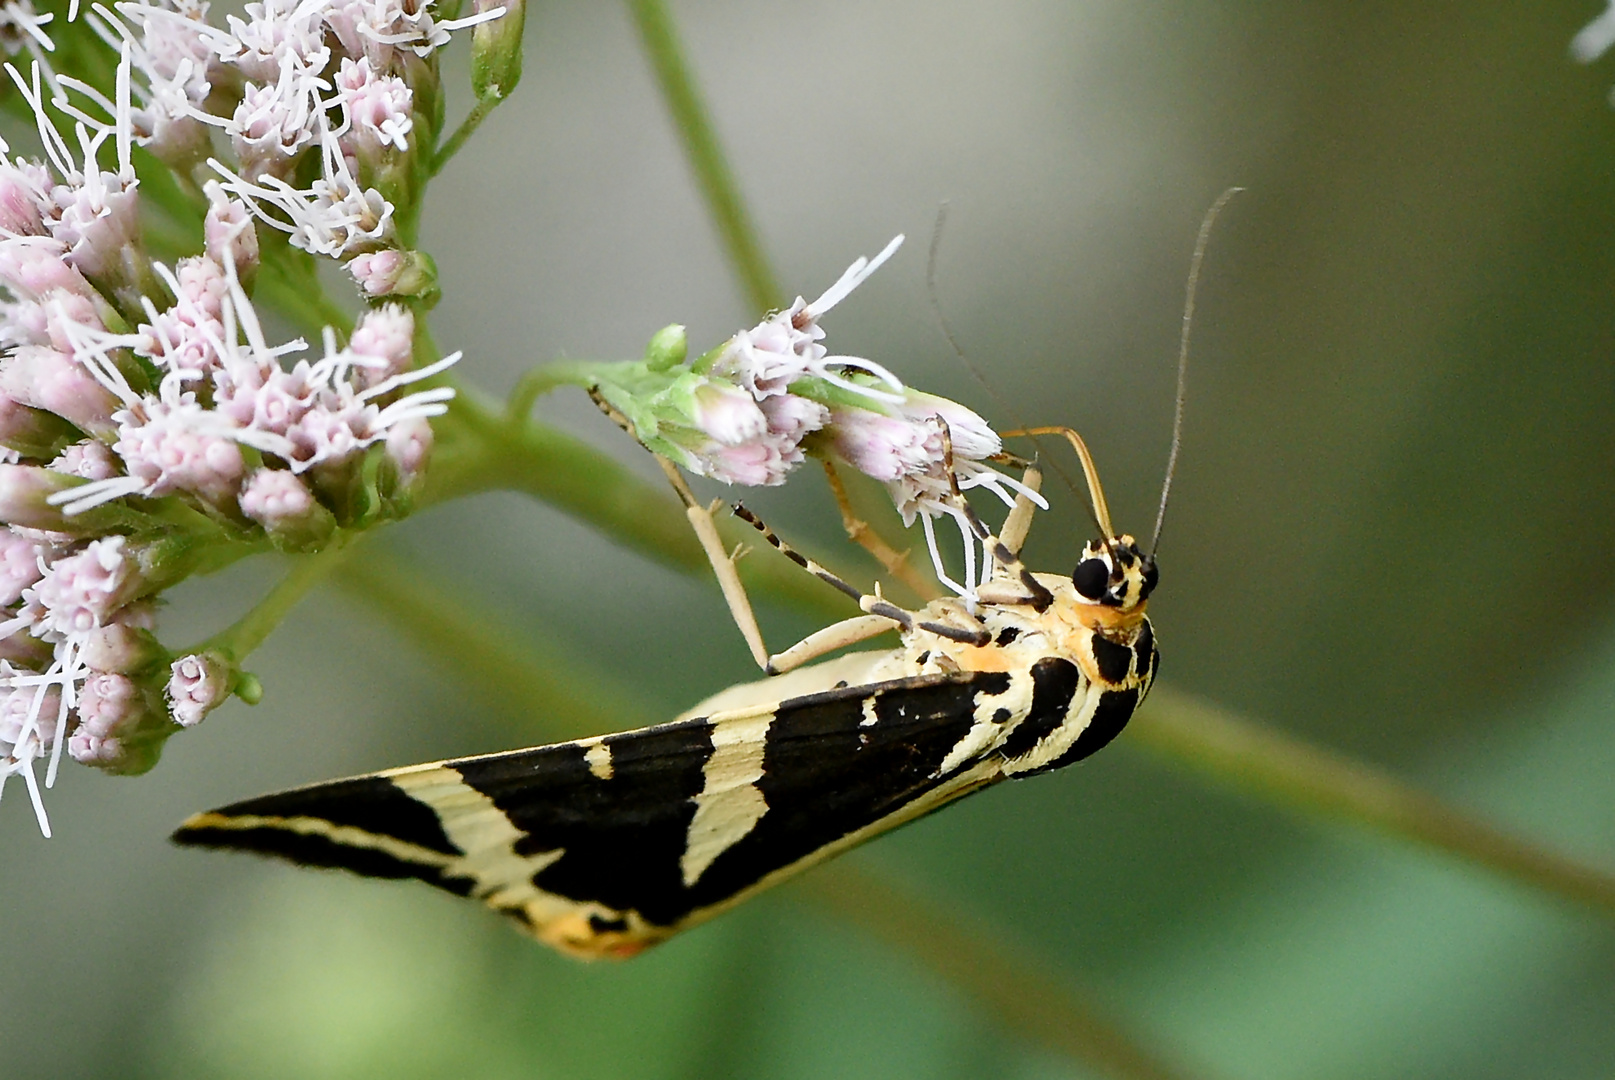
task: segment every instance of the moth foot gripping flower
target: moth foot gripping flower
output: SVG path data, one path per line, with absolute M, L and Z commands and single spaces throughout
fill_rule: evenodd
M 0 143 L 0 655 L 0 784 L 19 776 L 48 835 L 40 789 L 54 784 L 63 756 L 117 774 L 151 769 L 167 737 L 197 723 L 231 695 L 256 701 L 259 689 L 228 644 L 171 651 L 155 635 L 159 596 L 175 582 L 257 552 L 315 553 L 410 510 L 433 446 L 429 418 L 444 413 L 454 390 L 431 383 L 459 354 L 418 362 L 417 302 L 436 293 L 430 257 L 411 249 L 412 228 L 442 116 L 435 51 L 454 29 L 500 18 L 503 6 L 455 22 L 412 0 L 260 0 L 218 22 L 196 1 L 125 2 L 41 15 L 25 0 L 0 5 L 0 51 L 33 57 L 26 71 L 7 63 L 5 82 L 32 114 L 39 142 L 32 156 Z M 319 297 L 314 258 L 342 263 L 359 286 L 352 299 L 370 304 L 352 326 L 326 327 L 315 349 L 301 339 L 272 343 L 254 304 L 254 285 L 272 270 L 283 300 Z M 145 229 L 156 221 L 166 251 L 181 234 L 201 241 L 165 262 L 152 256 Z
M 978 540 L 951 495 L 944 459 L 943 423 L 951 437 L 954 474 L 961 488 L 985 488 L 1011 506 L 1017 491 L 1044 505 L 1037 493 L 984 463 L 1002 451 L 1002 441 L 981 416 L 957 403 L 907 387 L 891 372 L 870 359 L 829 354 L 820 320 L 895 253 L 904 239 L 899 235 L 872 259 L 858 258 L 831 287 L 811 303 L 801 298 L 697 358 L 686 363 L 683 327 L 668 327 L 654 336 L 643 360 L 626 364 L 579 365 L 582 381 L 620 414 L 645 446 L 695 474 L 742 486 L 779 486 L 807 456 L 837 459 L 886 484 L 906 526 L 921 521 L 938 580 L 968 600 L 992 572 L 989 552 L 976 559 Z M 947 573 L 933 522 L 944 515 L 954 520 L 965 546 L 965 573 L 958 582 Z

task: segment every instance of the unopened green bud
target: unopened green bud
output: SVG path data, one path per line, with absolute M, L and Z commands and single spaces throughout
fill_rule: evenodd
M 391 296 L 419 298 L 429 307 L 434 305 L 440 296 L 435 262 L 427 253 L 414 250 L 385 249 L 380 251 L 359 255 L 347 263 L 347 269 L 368 298 Z
M 472 81 L 474 92 L 479 101 L 501 101 L 514 90 L 522 74 L 522 41 L 525 11 L 525 0 L 474 0 L 473 8 L 478 14 L 500 7 L 506 8 L 502 16 L 476 24 L 473 30 L 472 57 Z
M 673 324 L 660 330 L 652 337 L 647 345 L 644 356 L 644 362 L 650 371 L 665 371 L 683 362 L 687 355 L 688 345 L 685 325 Z

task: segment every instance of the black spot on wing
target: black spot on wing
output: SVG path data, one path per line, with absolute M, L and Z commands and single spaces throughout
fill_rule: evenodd
M 997 672 L 932 675 L 810 696 L 781 703 L 768 734 L 760 789 L 769 809 L 751 832 L 720 854 L 691 890 L 695 906 L 707 906 L 742 890 L 773 871 L 792 864 L 828 844 L 892 814 L 945 779 L 937 775 L 938 766 L 971 728 L 977 694 L 1000 695 L 1009 689 L 1009 675 Z M 876 692 L 875 723 L 862 727 L 864 700 Z
M 711 754 L 710 724 L 703 718 L 621 733 L 604 739 L 612 754 L 612 778 L 603 780 L 590 773 L 581 746 L 566 744 L 454 763 L 468 785 L 487 795 L 525 835 L 516 848 L 523 856 L 562 849 L 565 854 L 533 877 L 536 887 L 578 901 L 595 901 L 619 910 L 635 909 L 652 924 L 671 925 L 690 910 L 679 867 L 695 805 L 693 799 L 704 787 L 703 767 Z
M 1064 722 L 1073 699 L 1086 682 L 1077 665 L 1061 657 L 1045 657 L 1034 664 L 1031 670 L 1033 695 L 1028 714 L 1007 738 L 1000 752 L 1006 757 L 1015 758 L 1031 750 L 1045 737 L 1060 727 Z
M 1101 679 L 1107 683 L 1118 684 L 1126 680 L 1130 671 L 1132 659 L 1132 650 L 1126 646 L 1115 643 L 1096 633 L 1091 638 L 1093 652 Z
M 436 813 L 428 806 L 405 793 L 390 780 L 380 776 L 362 776 L 275 793 L 239 802 L 214 812 L 225 817 L 258 816 L 288 818 L 311 818 L 398 840 L 447 855 L 463 854 L 445 835 Z M 318 865 L 342 865 L 338 863 L 322 863 Z
M 1146 618 L 1142 624 L 1139 634 L 1134 644 L 1134 673 L 1140 678 L 1148 677 L 1155 650 L 1152 627 Z
M 1014 642 L 1019 636 L 1021 632 L 1020 628 L 1016 626 L 1011 625 L 1003 628 L 995 639 L 995 644 L 1002 646 L 1006 646 Z
M 436 867 L 413 862 L 376 849 L 340 842 L 327 836 L 268 825 L 250 828 L 232 828 L 204 824 L 182 826 L 171 838 L 179 845 L 245 851 L 279 857 L 303 866 L 344 869 L 365 876 L 390 879 L 417 878 L 461 896 L 467 895 L 474 884 L 468 879 L 444 877 Z
M 1136 709 L 1139 699 L 1139 690 L 1103 691 L 1099 703 L 1089 723 L 1073 745 L 1063 754 L 1042 768 L 1023 776 L 1054 770 L 1078 762 L 1104 748 L 1123 730 Z

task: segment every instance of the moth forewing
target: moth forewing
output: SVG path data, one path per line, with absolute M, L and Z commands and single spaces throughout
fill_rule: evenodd
M 1062 767 L 1095 752 L 1119 732 L 1153 679 L 1157 654 L 1145 608 L 1155 569 L 1129 536 L 1105 536 L 1088 545 L 1074 575 L 1032 574 L 968 512 L 994 568 L 976 599 L 947 598 L 910 613 L 855 589 L 794 552 L 748 514 L 767 539 L 810 571 L 856 597 L 867 615 L 886 620 L 902 635 L 898 648 L 852 653 L 718 693 L 670 723 L 596 738 L 404 768 L 264 796 L 190 818 L 174 835 L 181 844 L 252 850 L 311 866 L 338 867 L 375 877 L 415 877 L 498 910 L 550 945 L 577 957 L 628 957 L 805 868 L 997 781 Z M 881 627 L 858 624 L 847 634 L 822 635 L 780 655 L 802 658 L 814 641 L 847 643 Z M 1018 548 L 1026 521 L 1012 513 L 1011 532 Z

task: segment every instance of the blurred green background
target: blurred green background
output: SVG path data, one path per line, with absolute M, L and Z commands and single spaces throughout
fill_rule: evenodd
M 917 386 L 967 402 L 1000 423 L 1070 423 L 1095 448 L 1118 525 L 1147 533 L 1166 453 L 1182 283 L 1200 214 L 1226 184 L 1248 185 L 1215 235 L 1200 296 L 1185 451 L 1166 534 L 1155 614 L 1168 683 L 1373 762 L 1552 846 L 1615 866 L 1615 110 L 1615 61 L 1582 69 L 1566 48 L 1596 4 L 885 2 L 680 2 L 673 9 L 744 190 L 788 288 L 810 296 L 900 230 L 911 245 L 827 320 L 835 350 L 879 359 Z M 363 604 L 331 589 L 305 603 L 254 660 L 266 701 L 224 708 L 138 781 L 67 769 L 51 803 L 57 839 L 41 841 L 18 789 L 0 814 L 0 1075 L 8 1077 L 1080 1077 L 1085 1068 L 1008 1036 L 920 966 L 780 890 L 624 966 L 582 966 L 525 943 L 494 916 L 420 886 L 375 883 L 169 848 L 164 836 L 188 812 L 293 783 L 548 739 L 545 719 L 502 710 L 472 677 L 431 661 Z M 1123 739 L 1083 767 L 986 792 L 854 856 L 1018 942 L 1193 1075 L 1220 1078 L 1603 1078 L 1615 1073 L 1615 927 L 1593 915 L 1453 863 L 1207 786 Z M 660 325 L 683 321 L 702 350 L 749 323 L 621 5 L 535 2 L 529 12 L 527 80 L 433 187 L 422 241 L 443 272 L 438 341 L 465 351 L 464 377 L 497 392 L 549 357 L 632 357 Z M 438 507 L 385 538 L 461 597 L 602 676 L 655 719 L 752 672 L 714 589 L 651 565 L 539 504 L 508 494 Z M 182 588 L 166 618 L 164 639 L 177 644 L 228 621 L 274 580 L 265 562 Z M 824 485 L 808 472 L 784 490 L 751 500 L 785 535 L 844 551 Z M 940 200 L 952 204 L 938 275 L 948 319 L 1005 404 L 991 400 L 950 355 L 924 299 L 925 241 Z M 1087 532 L 1079 501 L 1064 495 L 1033 531 L 1029 563 L 1063 571 Z M 539 410 L 651 474 L 645 457 L 570 392 Z M 764 611 L 772 642 L 808 628 L 790 613 Z

